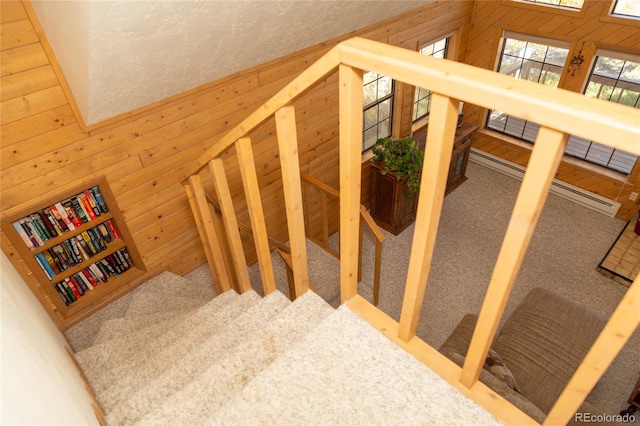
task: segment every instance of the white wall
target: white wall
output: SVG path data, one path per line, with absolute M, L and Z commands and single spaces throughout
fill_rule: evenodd
M 65 349 L 68 344 L 66 340 L 34 296 L 5 254 L 0 251 L 0 401 L 0 425 L 99 425 L 92 407 L 90 398 L 85 390 L 85 386 Z
M 133 1 L 111 0 L 100 1 L 32 0 L 33 6 L 87 124 L 91 125 L 246 69 L 423 6 L 436 0 L 412 0 L 392 1 L 368 0 L 262 1 L 258 0 L 174 1 Z
M 89 96 L 89 53 L 90 1 L 36 1 L 31 3 L 38 16 L 40 23 L 53 50 L 57 60 L 64 74 L 81 114 L 86 122 L 89 112 L 88 100 Z

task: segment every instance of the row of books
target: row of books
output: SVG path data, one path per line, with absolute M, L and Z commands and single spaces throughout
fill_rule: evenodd
M 86 260 L 107 249 L 107 244 L 120 237 L 111 219 L 107 221 L 80 233 L 48 249 L 38 253 L 34 256 L 49 279 L 52 280 L 56 275 L 65 270 Z
M 115 277 L 125 272 L 133 266 L 130 256 L 126 248 L 123 248 L 92 264 L 81 271 L 53 285 L 55 289 L 67 307 L 98 286 L 107 283 L 110 278 Z
M 49 207 L 29 215 L 14 222 L 13 226 L 29 248 L 34 248 L 42 245 L 48 240 L 63 234 L 97 218 L 108 211 L 108 209 L 97 185 L 66 200 L 54 204 Z

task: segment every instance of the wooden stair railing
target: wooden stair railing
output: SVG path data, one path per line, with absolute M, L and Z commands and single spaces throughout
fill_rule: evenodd
M 536 422 L 478 380 L 489 347 L 494 337 L 570 134 L 640 156 L 640 112 L 636 109 L 519 79 L 452 61 L 428 57 L 412 51 L 356 37 L 334 47 L 213 145 L 206 153 L 183 169 L 185 187 L 212 272 L 221 290 L 229 289 L 234 279 L 240 291 L 250 288 L 247 271 L 232 200 L 220 155 L 234 146 L 238 157 L 256 251 L 266 295 L 275 289 L 269 246 L 249 134 L 270 117 L 275 117 L 291 257 L 292 273 L 296 295 L 309 290 L 298 144 L 293 101 L 338 68 L 339 86 L 340 255 L 341 301 L 448 381 L 457 389 L 508 424 L 537 424 Z M 532 121 L 541 125 L 486 294 L 465 362 L 462 369 L 415 335 L 426 290 L 447 179 L 460 101 Z M 417 213 L 400 322 L 395 321 L 357 294 L 359 244 L 361 157 L 359 141 L 361 137 L 363 70 L 372 71 L 413 86 L 429 88 L 433 92 Z M 546 418 L 544 425 L 566 424 L 614 359 L 640 323 L 640 280 L 639 276 L 628 289 L 604 328 Z M 217 221 L 207 202 L 199 172 L 208 166 L 211 170 L 222 213 L 222 224 Z M 219 237 L 226 232 L 228 245 Z
M 304 182 L 318 190 L 320 195 L 321 237 L 318 239 L 311 235 L 306 236 L 330 254 L 340 260 L 340 253 L 329 246 L 329 217 L 327 203 L 327 197 L 331 197 L 339 200 L 340 196 L 339 191 L 305 172 L 300 172 L 300 176 Z M 379 299 L 380 278 L 381 274 L 382 244 L 386 238 L 364 205 L 360 204 L 360 226 L 359 237 L 362 242 L 363 226 L 364 223 L 374 237 L 375 241 L 374 276 L 373 285 L 373 304 L 377 306 Z M 362 260 L 362 250 L 360 246 L 358 257 L 358 282 L 361 282 Z

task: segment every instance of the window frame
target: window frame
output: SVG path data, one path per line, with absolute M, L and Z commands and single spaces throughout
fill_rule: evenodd
M 542 0 L 516 0 L 518 1 L 532 4 L 537 5 L 557 8 L 563 10 L 576 11 L 580 11 L 584 9 L 585 0 L 583 0 L 581 7 L 576 7 L 560 4 L 564 0 L 557 0 L 559 4 L 548 3 Z
M 542 37 L 530 34 L 504 30 L 500 42 L 496 60 L 496 65 L 494 71 L 506 75 L 500 71 L 502 66 L 505 54 L 505 48 L 509 39 L 528 43 L 539 44 L 560 49 L 567 49 L 567 54 L 564 63 L 558 72 L 559 78 L 557 87 L 560 87 L 560 83 L 567 67 L 568 57 L 571 50 L 571 44 L 565 40 Z M 494 127 L 490 127 L 494 110 L 489 109 L 484 124 L 485 128 L 492 131 L 522 140 L 523 142 L 532 144 L 535 140 L 539 126 L 535 123 L 516 117 L 513 119 L 523 121 L 520 135 L 506 132 L 508 121 L 510 116 L 505 114 L 505 124 L 501 129 Z M 546 61 L 546 53 L 540 69 L 543 70 L 545 66 L 552 67 L 558 67 L 558 65 Z M 533 140 L 525 138 L 525 135 L 533 135 Z M 522 71 L 522 65 L 516 71 Z
M 395 80 L 390 78 L 391 82 L 391 87 L 389 93 L 381 97 L 376 96 L 376 100 L 365 105 L 363 99 L 363 114 L 362 129 L 361 152 L 365 152 L 371 149 L 371 148 L 379 138 L 391 136 L 392 132 L 395 94 Z M 389 115 L 382 120 L 380 120 L 379 111 L 378 112 L 378 121 L 373 125 L 365 128 L 366 118 L 367 111 L 374 108 L 379 108 L 380 105 L 388 100 L 390 100 L 389 105 Z M 366 132 L 375 127 L 379 129 L 380 124 L 387 120 L 389 121 L 389 134 L 381 137 L 378 130 L 376 130 L 376 140 L 367 147 L 365 136 Z M 371 82 L 365 84 L 365 80 L 364 76 L 368 73 L 375 73 L 377 76 L 375 80 L 379 80 L 388 76 L 371 71 L 365 71 L 363 74 L 363 92 L 365 86 Z
M 597 161 L 588 159 L 592 149 L 596 152 L 601 149 L 601 145 L 588 140 L 570 135 L 565 151 L 565 155 L 575 159 L 589 163 L 623 175 L 628 178 L 635 175 L 635 171 L 640 163 L 640 158 L 621 150 L 605 147 L 603 153 L 607 152 L 608 157 L 608 161 Z M 590 67 L 589 74 L 583 86 L 581 93 L 587 97 L 587 91 L 594 75 L 598 81 L 593 82 L 599 84 L 607 80 L 613 80 L 614 77 L 595 74 L 596 67 L 600 57 L 621 60 L 627 62 L 640 63 L 640 56 L 607 49 L 598 48 L 595 53 Z M 624 158 L 629 158 L 635 156 L 635 162 L 628 167 L 617 167 L 611 166 L 612 163 L 622 163 Z M 636 99 L 636 106 L 626 105 L 632 108 L 640 109 L 640 97 Z M 608 87 L 618 88 L 617 84 L 620 80 L 620 73 L 615 79 L 614 85 Z M 608 98 L 596 97 L 600 99 L 621 104 Z M 578 151 L 584 151 L 584 154 L 578 155 Z M 640 83 L 638 83 L 639 87 L 637 93 L 640 93 Z M 625 84 L 635 84 L 630 81 Z M 598 91 L 601 92 L 602 88 Z
M 615 18 L 627 19 L 634 20 L 640 20 L 640 15 L 631 15 L 620 13 L 616 13 L 615 10 L 620 0 L 612 0 L 610 9 L 608 15 L 609 16 Z
M 431 90 L 416 86 L 414 90 L 414 99 L 412 103 L 412 124 L 428 116 L 430 112 L 431 97 L 433 93 Z M 446 42 L 444 48 L 437 52 L 443 52 L 442 59 L 447 59 L 449 52 L 452 35 L 448 34 L 435 40 L 422 44 L 417 51 L 422 54 L 422 50 L 429 46 L 434 45 L 442 41 Z M 427 111 L 424 115 L 416 116 L 416 115 L 420 102 L 426 99 L 428 99 L 427 104 Z M 417 95 L 421 91 L 425 91 L 429 93 L 427 95 L 416 100 Z M 426 56 L 433 56 L 433 52 L 431 55 L 424 55 Z

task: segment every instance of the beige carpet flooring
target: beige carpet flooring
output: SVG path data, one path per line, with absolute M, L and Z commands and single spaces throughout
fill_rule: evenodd
M 445 199 L 432 267 L 417 335 L 434 347 L 438 348 L 465 314 L 479 311 L 519 187 L 519 181 L 470 162 L 467 173 L 469 180 Z M 598 273 L 596 267 L 624 226 L 623 222 L 603 215 L 556 196 L 550 195 L 506 309 L 505 318 L 531 289 L 538 286 L 547 288 L 577 301 L 603 316 L 609 316 L 626 291 L 626 287 Z M 605 412 L 613 414 L 627 407 L 626 401 L 640 373 L 640 332 L 638 329 L 587 400 Z M 413 230 L 412 226 L 397 237 L 385 232 L 387 239 L 383 245 L 382 275 L 379 307 L 395 319 L 399 319 Z M 321 297 L 335 307 L 339 305 L 338 262 L 312 243 L 308 243 L 310 278 Z M 77 351 L 92 345 L 103 323 L 113 318 L 124 317 L 137 289 L 66 332 L 66 336 Z M 372 237 L 365 232 L 362 278 L 359 293 L 372 301 L 374 245 Z M 281 262 L 273 255 L 279 290 L 287 294 L 286 276 Z M 202 282 L 212 282 L 206 264 L 185 277 Z M 260 280 L 257 264 L 249 268 L 252 284 L 260 294 Z M 208 286 L 202 295 L 203 304 L 214 295 Z M 151 314 L 162 306 L 154 302 L 154 306 L 140 306 Z M 180 301 L 172 300 L 171 309 Z
M 470 161 L 467 172 L 469 180 L 445 198 L 421 319 L 417 332 L 418 336 L 438 349 L 465 314 L 479 312 L 521 182 Z M 532 288 L 545 287 L 576 301 L 605 317 L 609 317 L 628 288 L 597 272 L 597 266 L 626 223 L 612 218 L 550 193 L 508 303 L 503 321 Z M 633 336 L 591 394 L 588 400 L 606 413 L 616 414 L 628 406 L 627 400 L 640 374 L 640 329 Z M 414 226 L 412 225 L 397 237 L 383 230 L 387 240 L 383 243 L 382 272 L 379 308 L 399 321 Z M 339 262 L 312 243 L 307 243 L 310 279 L 322 297 L 334 306 L 339 306 Z M 373 236 L 364 232 L 362 280 L 359 289 L 360 294 L 372 301 L 374 246 Z M 274 256 L 274 267 L 279 277 L 281 291 L 287 294 L 284 268 Z M 251 277 L 258 292 L 260 279 L 257 267 L 253 265 Z M 338 248 L 338 234 L 332 236 L 333 248 Z M 635 422 L 640 425 L 640 415 Z

